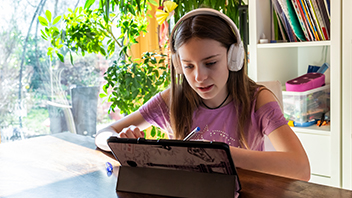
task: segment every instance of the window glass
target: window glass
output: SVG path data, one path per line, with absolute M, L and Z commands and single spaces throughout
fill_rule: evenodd
M 46 51 L 51 44 L 40 36 L 42 27 L 38 20 L 38 16 L 44 16 L 46 10 L 50 10 L 54 17 L 68 13 L 68 8 L 73 9 L 84 5 L 85 1 L 58 0 L 50 1 L 34 1 L 22 0 L 8 1 L 2 0 L 0 5 L 0 125 L 1 143 L 11 142 L 54 133 L 71 132 L 89 136 L 93 136 L 99 128 L 121 117 L 118 112 L 108 115 L 109 103 L 103 101 L 99 96 L 104 84 L 103 75 L 111 62 L 103 57 L 95 54 L 86 54 L 83 58 L 81 55 L 73 54 L 74 65 L 71 64 L 68 51 L 60 51 L 65 57 L 65 63 L 55 58 L 51 61 Z

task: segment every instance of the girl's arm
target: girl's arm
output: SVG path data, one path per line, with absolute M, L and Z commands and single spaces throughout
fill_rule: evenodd
M 139 111 L 135 111 L 129 115 L 117 121 L 102 129 L 98 131 L 95 138 L 95 142 L 96 146 L 103 150 L 107 151 L 111 151 L 110 150 L 107 144 L 107 139 L 111 136 L 116 136 L 124 138 L 133 138 L 144 137 L 144 133 L 145 132 L 141 131 L 149 127 L 150 125 L 143 117 Z
M 103 150 L 107 151 L 111 151 L 110 150 L 107 144 L 107 139 L 111 136 L 116 136 L 124 138 L 135 138 L 144 137 L 144 132 L 142 131 L 150 126 L 151 126 L 143 117 L 141 113 L 137 111 L 125 117 L 98 131 L 98 132 L 95 138 L 95 142 L 96 146 Z M 162 98 L 169 107 L 169 105 L 170 89 L 168 88 L 161 93 Z
M 231 150 L 232 157 L 236 166 L 242 168 L 287 177 L 307 181 L 310 179 L 310 167 L 308 158 L 297 136 L 288 125 L 284 125 L 271 132 L 268 136 L 276 151 L 271 152 L 255 151 L 232 147 L 230 148 Z M 269 102 L 276 100 L 272 93 L 264 89 L 258 96 L 256 107 L 257 110 L 263 105 Z
M 241 148 L 231 147 L 231 151 L 232 157 L 236 166 L 242 168 L 277 175 L 307 181 L 310 179 L 310 167 L 308 159 L 306 154 L 300 142 L 297 137 L 288 125 L 284 125 L 275 130 L 269 134 L 269 138 L 276 150 L 271 152 L 246 150 Z

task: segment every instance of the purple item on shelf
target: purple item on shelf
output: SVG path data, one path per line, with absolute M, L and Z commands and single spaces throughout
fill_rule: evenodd
M 302 92 L 323 86 L 325 83 L 325 75 L 321 73 L 317 73 L 313 72 L 314 73 L 308 73 L 293 79 L 286 82 L 286 91 Z

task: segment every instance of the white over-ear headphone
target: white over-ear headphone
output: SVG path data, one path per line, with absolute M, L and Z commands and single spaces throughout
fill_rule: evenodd
M 229 17 L 222 13 L 216 10 L 208 8 L 199 8 L 189 12 L 179 19 L 177 23 L 175 25 L 172 31 L 170 36 L 171 40 L 170 45 L 171 43 L 172 58 L 172 62 L 177 72 L 178 73 L 182 73 L 181 68 L 181 63 L 178 55 L 173 45 L 174 45 L 174 35 L 180 23 L 185 20 L 191 17 L 198 15 L 210 15 L 219 17 L 225 21 L 231 28 L 234 32 L 234 36 L 236 36 L 237 42 L 238 43 L 233 43 L 230 47 L 228 51 L 228 66 L 229 70 L 234 71 L 238 71 L 243 67 L 244 57 L 244 50 L 239 31 L 236 25 L 235 24 Z

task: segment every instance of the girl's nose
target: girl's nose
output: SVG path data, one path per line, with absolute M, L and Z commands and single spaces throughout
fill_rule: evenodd
M 207 71 L 204 67 L 201 66 L 197 67 L 197 68 L 195 72 L 195 79 L 197 82 L 201 82 L 205 80 L 206 78 L 207 80 L 208 75 Z

